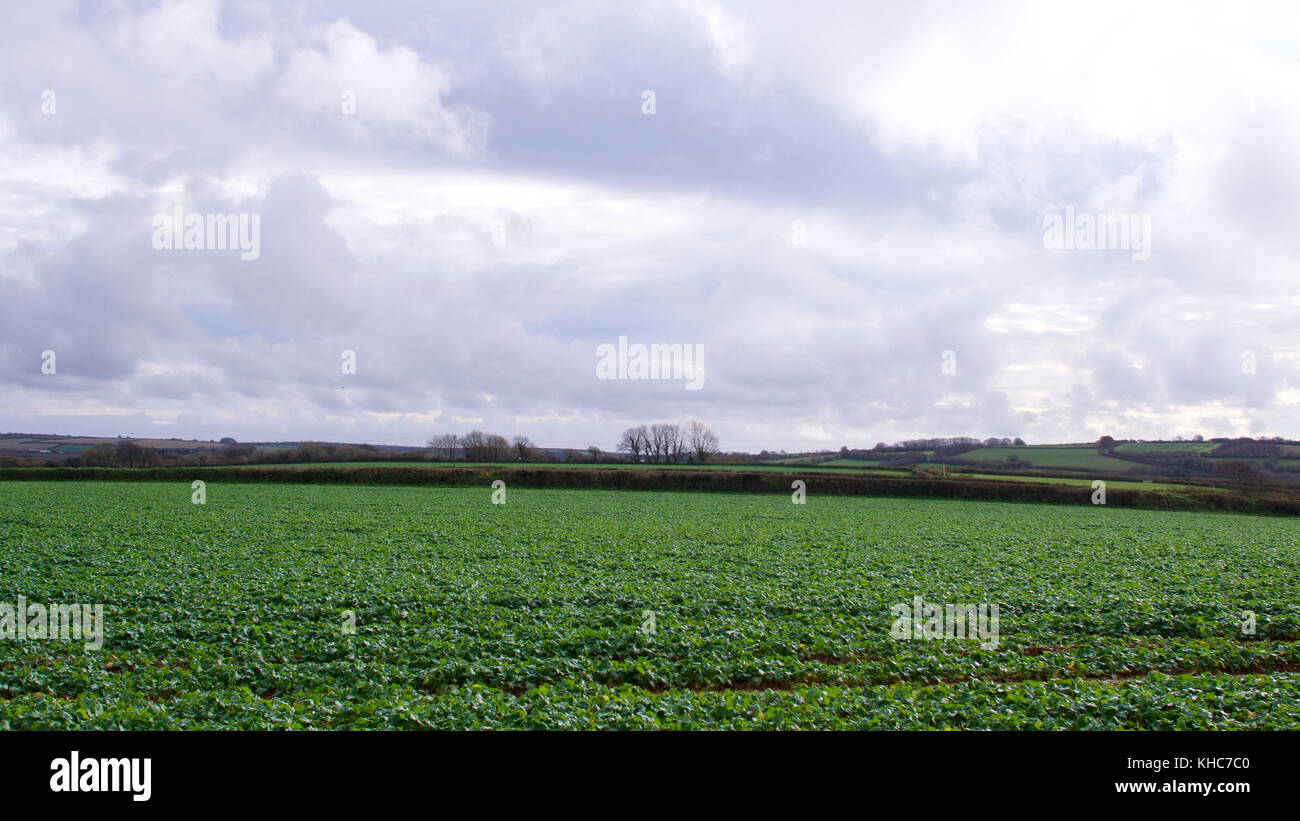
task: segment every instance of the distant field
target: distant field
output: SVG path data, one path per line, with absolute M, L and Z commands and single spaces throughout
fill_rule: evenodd
M 779 465 L 790 465 L 807 464 L 820 459 L 819 463 L 826 464 L 835 461 L 840 461 L 833 459 L 825 459 L 822 457 L 796 456 L 773 460 L 769 460 L 764 464 Z
M 121 440 L 108 438 L 42 435 L 15 436 L 0 437 L 0 451 L 9 451 L 31 448 L 40 448 L 51 449 L 61 453 L 78 453 L 90 447 L 101 445 L 116 446 Z M 159 450 L 203 450 L 223 449 L 228 446 L 216 442 L 145 438 L 132 438 L 128 440 L 142 447 L 147 447 Z M 274 449 L 264 445 L 264 449 Z
M 1082 470 L 1094 470 L 1123 472 L 1133 468 L 1133 463 L 1099 454 L 1093 446 L 1021 446 L 1017 447 L 983 447 L 960 454 L 955 458 L 961 460 L 992 460 L 1003 461 L 1012 455 L 1037 467 Z
M 1002 481 L 1035 482 L 1053 484 L 1064 484 L 1089 487 L 1094 480 L 1088 477 L 1049 477 L 1014 475 L 982 474 L 981 473 L 957 474 L 950 473 L 949 476 L 965 476 L 976 479 Z M 1120 488 L 1138 490 L 1185 490 L 1189 485 L 1155 482 L 1106 480 L 1106 488 Z M 1220 490 L 1217 488 L 1203 488 L 1209 490 Z
M 1218 447 L 1218 443 L 1206 442 L 1147 442 L 1143 443 L 1126 443 L 1116 446 L 1115 451 L 1119 453 L 1131 453 L 1137 455 L 1145 453 L 1154 453 L 1165 456 L 1182 455 L 1194 456 L 1206 453 Z
M 896 456 L 902 454 L 883 454 L 878 458 L 832 458 L 828 459 L 822 458 L 816 461 L 815 464 L 821 466 L 852 467 L 869 467 L 880 468 L 886 456 Z M 784 465 L 797 465 L 815 463 L 808 457 L 795 457 L 768 462 L 767 464 Z M 919 454 L 927 458 L 932 455 L 932 451 L 913 451 L 908 454 Z

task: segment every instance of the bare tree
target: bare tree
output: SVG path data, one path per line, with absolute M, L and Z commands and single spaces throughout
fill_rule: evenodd
M 643 455 L 648 455 L 649 443 L 649 433 L 645 425 L 624 430 L 616 449 L 629 455 L 634 463 L 639 463 Z
M 676 424 L 670 424 L 668 434 L 668 461 L 675 464 L 682 462 L 689 451 L 689 444 L 685 432 L 681 426 Z
M 300 443 L 296 450 L 296 460 L 302 462 L 314 462 L 323 461 L 327 455 L 324 447 L 318 443 L 308 441 Z
M 456 461 L 458 437 L 451 433 L 445 433 L 432 437 L 429 441 L 427 446 L 432 456 L 436 459 L 454 462 Z
M 1245 493 L 1259 493 L 1266 484 L 1264 475 L 1258 466 L 1253 462 L 1242 460 L 1232 460 L 1223 462 L 1216 466 L 1216 471 L 1227 474 L 1230 479 L 1235 482 L 1240 490 Z
M 526 461 L 534 458 L 534 446 L 529 437 L 522 435 L 517 435 L 513 437 L 511 444 L 516 458 L 521 461 Z
M 114 462 L 114 450 L 112 446 L 105 444 L 101 444 L 90 447 L 82 453 L 82 459 L 85 465 L 91 467 L 112 467 Z
M 717 437 L 708 426 L 693 419 L 686 427 L 686 436 L 689 448 L 693 451 L 696 461 L 703 462 L 711 455 L 719 451 L 719 441 Z
M 661 463 L 667 461 L 669 445 L 669 429 L 671 425 L 664 423 L 654 423 L 649 428 L 649 454 L 653 462 Z
M 139 457 L 140 447 L 129 440 L 123 440 L 118 443 L 114 453 L 114 459 L 117 467 L 135 468 Z
M 466 459 L 470 461 L 501 461 L 507 459 L 511 452 L 511 445 L 505 437 L 498 434 L 490 434 L 478 430 L 474 430 L 464 435 L 461 440 Z
M 256 450 L 253 446 L 232 444 L 226 446 L 222 451 L 228 464 L 236 465 L 253 463 Z M 350 461 L 349 457 L 337 455 L 341 453 L 346 453 L 345 449 L 351 446 L 344 445 L 336 450 L 335 458 L 341 461 Z
M 489 454 L 487 439 L 487 434 L 478 430 L 473 430 L 461 437 L 461 443 L 467 461 L 486 461 Z
M 680 426 L 672 423 L 657 423 L 650 426 L 650 450 L 654 461 L 662 463 L 679 462 L 685 450 L 684 438 Z
M 511 447 L 510 443 L 504 436 L 497 434 L 489 434 L 486 438 L 487 453 L 490 460 L 495 461 L 503 461 L 509 458 L 511 453 Z

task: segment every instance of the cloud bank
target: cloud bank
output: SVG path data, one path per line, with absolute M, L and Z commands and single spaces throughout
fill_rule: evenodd
M 710 423 L 727 449 L 854 447 L 924 435 L 1022 436 L 1033 443 L 1129 436 L 1300 435 L 1300 292 L 1296 287 L 1300 215 L 1300 12 L 1290 5 L 1091 4 L 1074 9 L 1028 5 L 658 2 L 636 9 L 584 2 L 427 9 L 394 2 L 360 5 L 341 15 L 312 5 L 177 0 L 93 8 L 70 2 L 13 5 L 0 32 L 0 430 L 34 432 L 422 444 L 432 433 L 476 425 L 554 446 L 610 448 L 628 424 L 697 418 Z M 598 348 L 618 341 L 701 346 L 708 369 L 699 391 L 677 381 L 598 379 Z M 259 214 L 260 252 L 154 249 L 152 219 L 179 207 L 192 214 Z M 1046 248 L 1043 220 L 1068 209 L 1081 215 L 1141 215 L 1150 222 L 1149 259 L 1122 248 Z M 45 350 L 57 352 L 57 374 L 41 373 Z M 356 374 L 341 373 L 343 352 L 355 353 Z

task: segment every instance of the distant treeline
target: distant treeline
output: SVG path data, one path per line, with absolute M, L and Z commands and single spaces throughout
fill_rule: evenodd
M 35 457 L 0 456 L 0 467 L 38 467 L 121 468 L 134 469 L 168 467 L 199 467 L 237 465 L 305 463 L 335 461 L 427 461 L 430 457 L 422 451 L 396 451 L 364 445 L 330 445 L 304 441 L 295 447 L 269 448 L 233 443 L 217 448 L 170 449 L 162 451 L 127 440 L 122 440 L 115 445 L 103 444 L 90 447 L 78 454 L 58 459 Z
M 1250 439 L 1238 439 L 1225 442 L 1210 451 L 1209 455 L 1216 458 L 1255 458 L 1276 459 L 1281 458 L 1285 455 L 1284 446 L 1289 445 L 1296 447 L 1295 443 L 1267 441 L 1257 441 Z
M 77 454 L 59 458 L 0 455 L 0 467 L 60 467 L 141 469 L 150 468 L 296 464 L 331 462 L 428 462 L 433 461 L 516 462 L 623 462 L 619 454 L 603 454 L 599 448 L 555 450 L 536 448 L 526 436 L 516 436 L 512 443 L 498 435 L 472 431 L 462 436 L 448 434 L 433 439 L 426 450 L 407 449 L 395 450 L 369 445 L 303 442 L 291 447 L 265 447 L 231 442 L 218 447 L 159 450 L 124 439 L 114 445 L 106 444 L 95 445 Z

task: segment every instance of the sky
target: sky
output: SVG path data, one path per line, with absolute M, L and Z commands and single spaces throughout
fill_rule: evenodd
M 554 447 L 612 447 L 628 425 L 698 419 L 713 427 L 724 450 L 817 450 L 935 436 L 1022 437 L 1031 443 L 1185 436 L 1300 436 L 1300 8 L 1298 4 L 1161 3 L 563 2 L 4 2 L 0 39 L 0 431 L 266 441 L 320 440 L 420 445 L 436 434 L 480 428 Z M 600 370 L 620 341 L 632 361 L 641 345 L 682 345 L 696 370 L 644 379 L 635 362 Z M 244 246 L 224 248 L 203 230 L 173 249 L 165 228 L 177 209 L 202 221 L 242 214 Z

